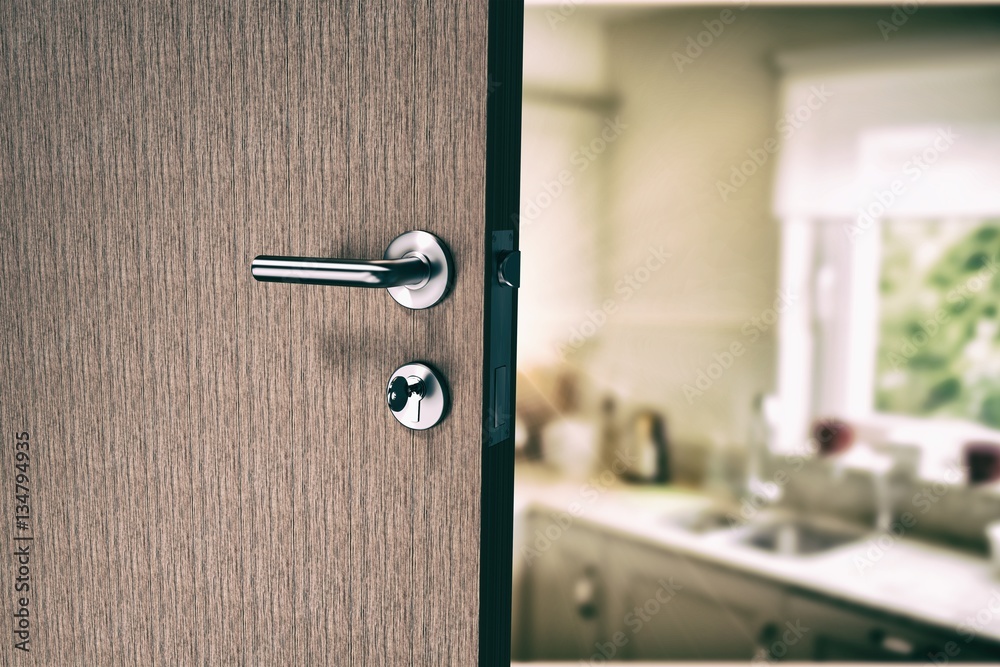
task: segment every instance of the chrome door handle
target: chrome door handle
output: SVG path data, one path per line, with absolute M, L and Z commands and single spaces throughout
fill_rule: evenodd
M 262 282 L 273 282 L 375 288 L 385 288 L 398 303 L 412 309 L 426 309 L 441 301 L 447 294 L 452 282 L 453 270 L 452 258 L 446 245 L 434 235 L 423 231 L 412 231 L 400 235 L 389 244 L 382 260 L 331 259 L 260 255 L 251 262 L 251 273 L 255 279 Z
M 293 257 L 260 255 L 253 260 L 252 272 L 257 281 L 314 284 L 355 287 L 381 287 L 416 286 L 429 279 L 430 265 L 424 257 L 416 256 L 390 260 L 358 260 Z

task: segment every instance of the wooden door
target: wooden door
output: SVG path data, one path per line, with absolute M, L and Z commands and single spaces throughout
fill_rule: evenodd
M 516 3 L 399 1 L 219 3 L 206 0 L 55 3 L 13 0 L 0 6 L 0 392 L 0 610 L 3 620 L 0 665 L 496 665 L 508 663 L 512 441 L 491 408 L 514 403 L 494 396 L 495 359 L 513 354 L 513 316 L 497 319 L 492 233 L 513 229 L 517 202 L 520 89 L 520 8 Z M 377 258 L 398 233 L 429 230 L 450 245 L 458 274 L 448 300 L 428 310 L 407 310 L 381 290 L 255 283 L 248 268 L 255 254 Z M 435 363 L 450 383 L 454 406 L 443 424 L 423 433 L 401 427 L 385 405 L 385 386 L 394 368 L 414 360 Z

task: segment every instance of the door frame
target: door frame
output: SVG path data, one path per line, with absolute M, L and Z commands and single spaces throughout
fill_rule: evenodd
M 503 255 L 518 250 L 518 221 L 520 186 L 521 126 L 524 0 L 489 0 L 486 105 L 486 179 L 484 309 L 483 440 L 481 504 L 479 610 L 479 663 L 481 667 L 505 667 L 510 664 L 513 528 L 514 428 L 517 290 L 499 283 L 498 264 Z

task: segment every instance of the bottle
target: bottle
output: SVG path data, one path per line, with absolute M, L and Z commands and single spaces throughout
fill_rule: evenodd
M 632 445 L 631 452 L 632 464 L 624 476 L 628 481 L 636 483 L 655 483 L 664 484 L 670 481 L 671 477 L 666 425 L 663 416 L 652 410 L 642 410 L 633 417 L 631 431 Z
M 609 394 L 601 401 L 601 426 L 599 460 L 599 464 L 602 470 L 609 470 L 614 471 L 620 444 L 620 438 L 619 425 L 617 421 L 617 407 L 614 397 Z
M 594 473 L 599 467 L 599 453 L 601 430 L 598 421 L 583 411 L 580 393 L 580 380 L 574 373 L 567 371 L 558 380 L 554 402 L 559 415 L 544 427 L 541 434 L 544 459 L 559 472 L 569 478 L 578 479 L 585 479 Z

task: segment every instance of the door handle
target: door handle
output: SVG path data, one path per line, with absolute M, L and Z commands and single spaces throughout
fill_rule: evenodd
M 388 246 L 381 260 L 334 259 L 260 255 L 251 262 L 251 273 L 255 279 L 262 282 L 272 282 L 374 288 L 385 288 L 398 303 L 413 310 L 429 308 L 444 299 L 450 289 L 454 271 L 450 251 L 440 239 L 426 231 L 411 231 L 398 236 Z

